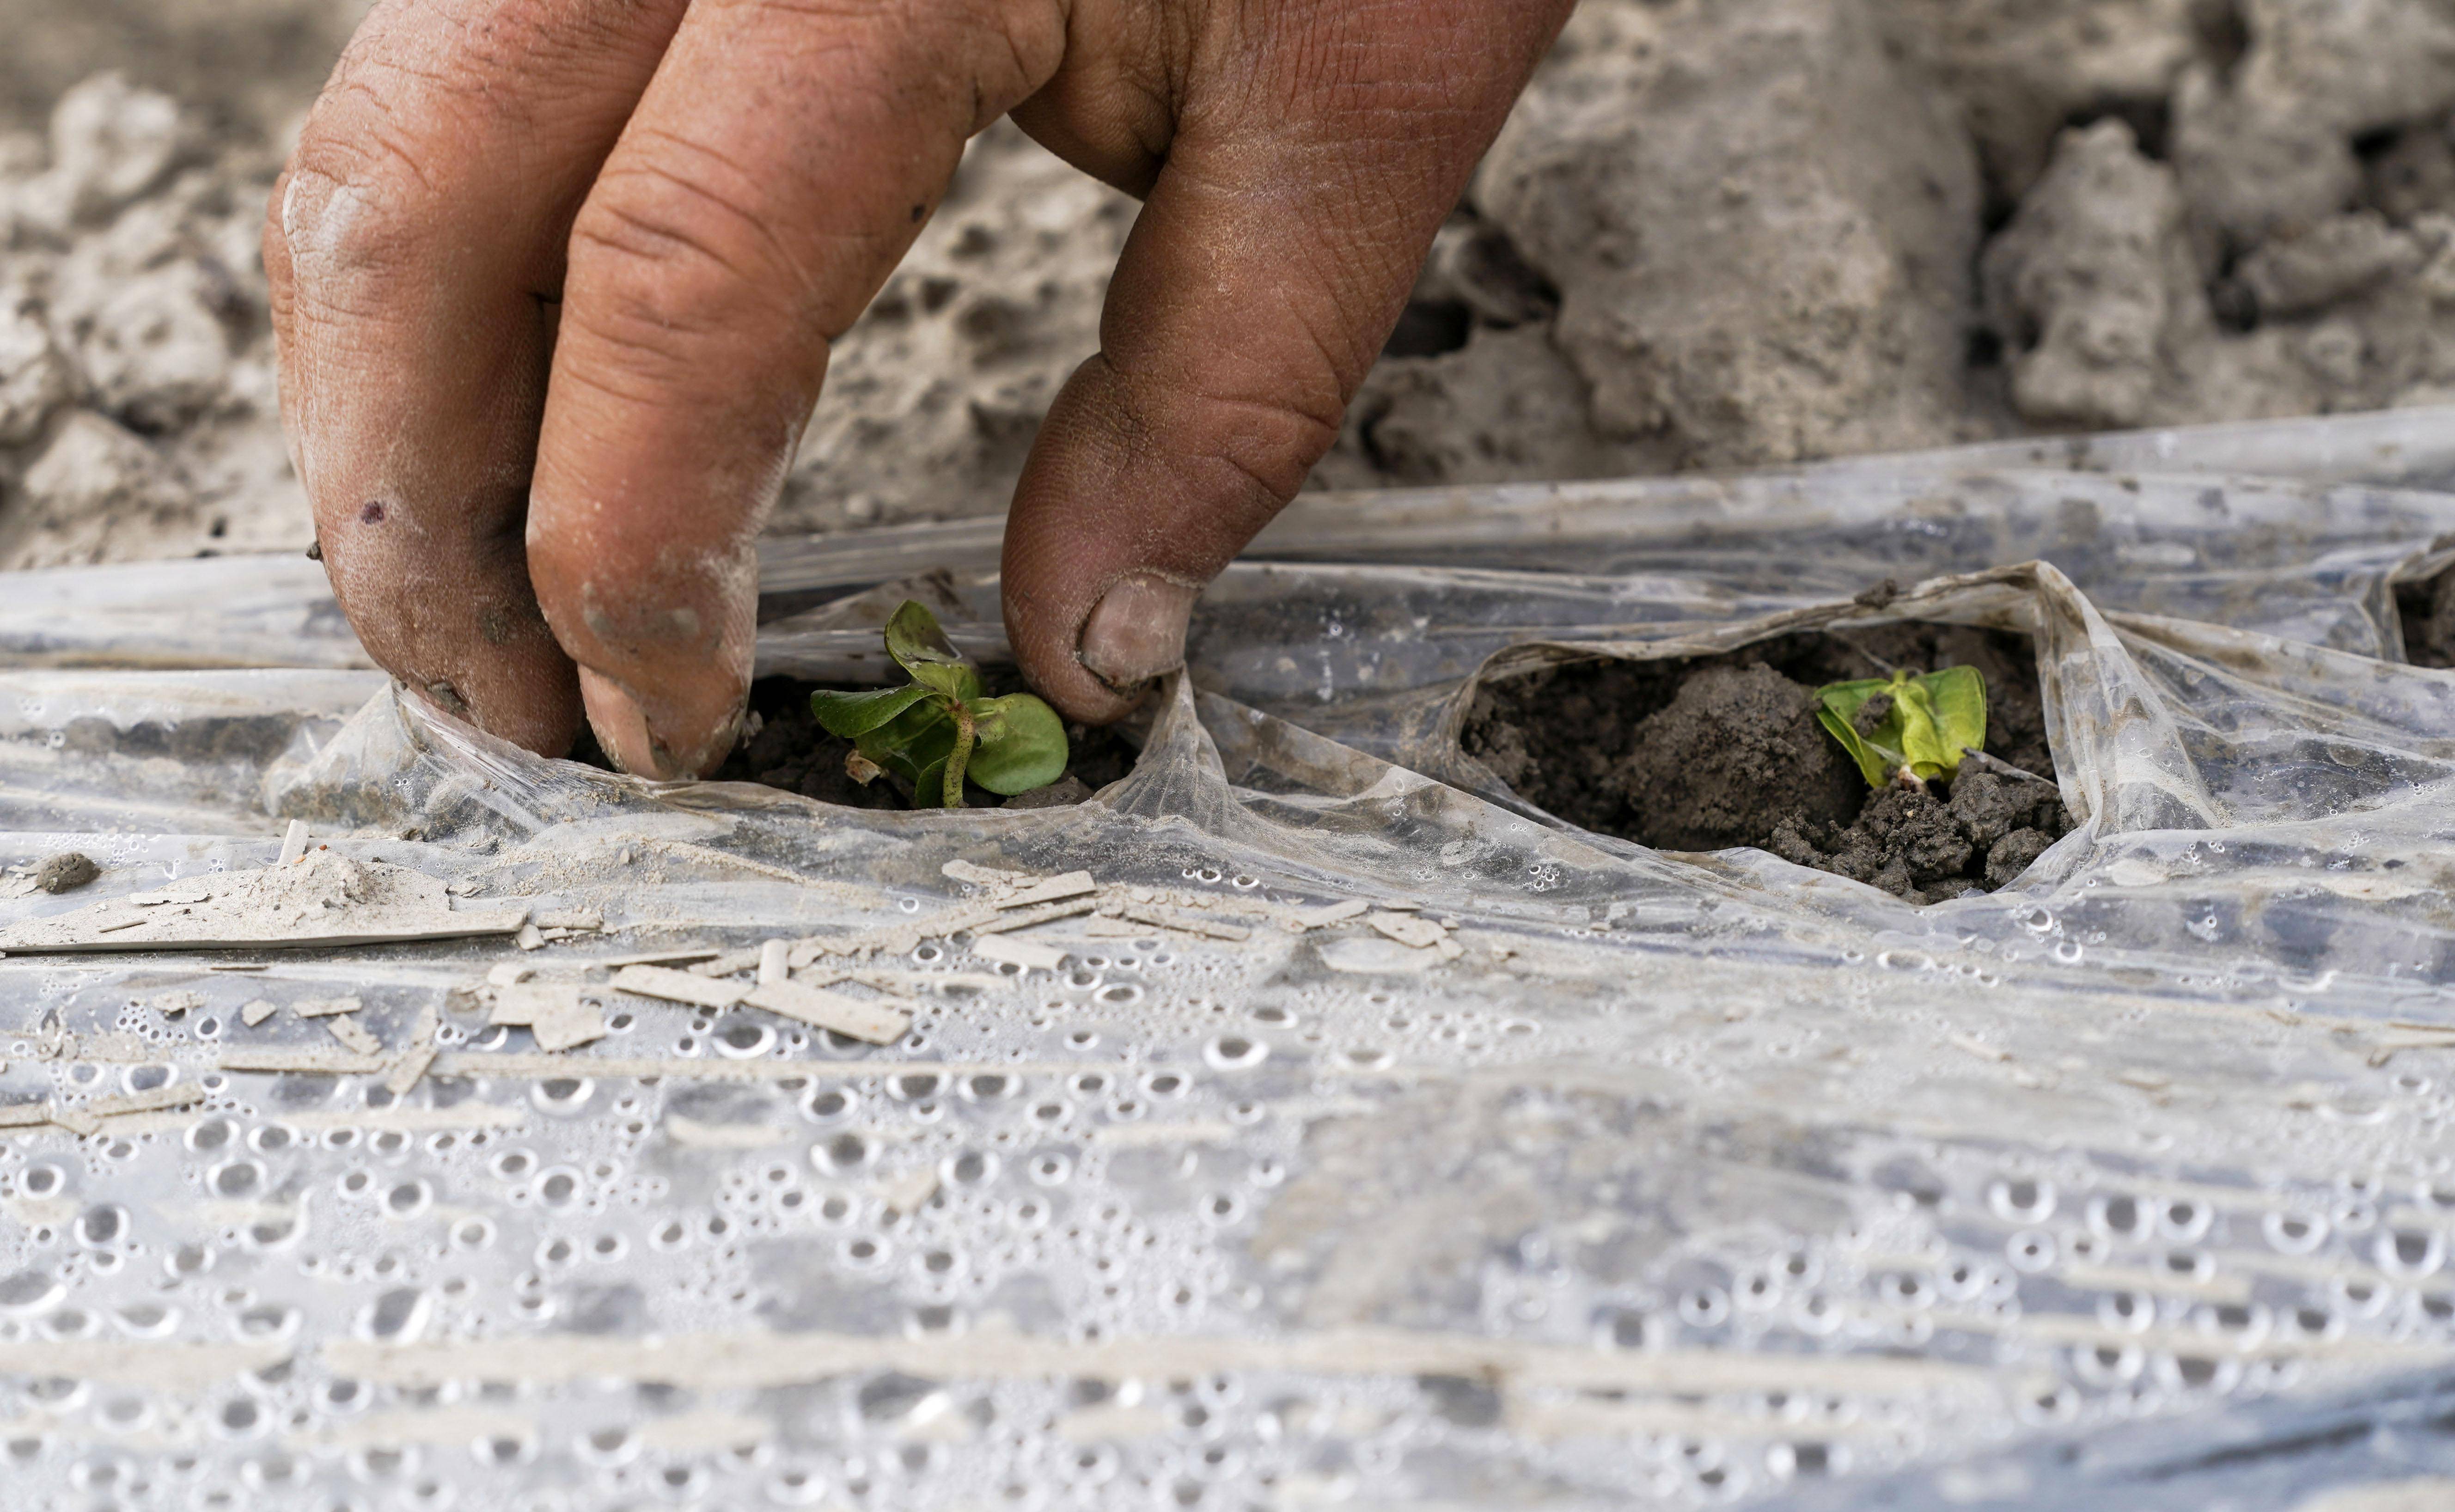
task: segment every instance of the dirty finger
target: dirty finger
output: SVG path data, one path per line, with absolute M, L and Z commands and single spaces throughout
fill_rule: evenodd
M 578 665 L 589 718 L 607 753 L 627 771 L 671 778 L 706 773 L 731 751 L 750 676 L 756 600 L 756 539 L 818 396 L 829 351 L 901 258 L 947 185 L 967 136 L 1033 91 L 1056 67 L 1064 46 L 1064 13 L 1052 0 L 992 5 L 893 5 L 833 12 L 774 0 L 695 6 L 576 221 L 528 531 L 530 567 L 547 620 Z
M 372 656 L 429 700 L 526 747 L 558 756 L 571 744 L 579 715 L 575 671 L 539 616 L 525 560 L 522 530 L 570 218 L 654 70 L 686 0 L 427 0 L 380 8 L 361 29 L 312 114 L 270 207 L 264 242 L 291 454 L 314 512 L 318 546 L 338 599 Z
M 1568 8 L 1552 1 L 1515 8 L 1451 0 L 1402 8 L 1314 4 L 1239 11 L 1187 73 L 1196 83 L 1110 286 L 1102 322 L 1102 350 L 1072 375 L 1042 427 L 1010 514 L 1004 556 L 1004 613 L 1010 638 L 1033 685 L 1074 718 L 1110 720 L 1128 711 L 1148 680 L 1182 664 L 1188 615 L 1200 590 L 1285 503 L 1335 437 L 1345 409 L 1395 323 L 1431 238 Z

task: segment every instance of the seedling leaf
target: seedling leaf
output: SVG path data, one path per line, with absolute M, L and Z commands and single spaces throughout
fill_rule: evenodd
M 898 609 L 884 627 L 884 644 L 888 654 L 909 673 L 918 675 L 923 666 L 964 666 L 965 661 L 947 639 L 934 615 L 920 602 L 907 600 Z
M 812 694 L 812 709 L 819 723 L 832 735 L 853 739 L 883 726 L 932 694 L 932 689 L 915 684 L 900 688 L 857 693 L 820 691 Z
M 883 770 L 911 784 L 917 802 L 961 808 L 965 778 L 1004 796 L 1047 785 L 1064 775 L 1069 754 L 1062 721 L 1045 702 L 1027 694 L 984 699 L 979 673 L 953 647 L 929 611 L 917 601 L 905 601 L 890 619 L 883 632 L 887 652 L 913 680 L 903 688 L 862 692 L 820 691 L 812 695 L 813 715 L 828 732 L 856 741 L 853 771 Z
M 970 758 L 970 779 L 990 792 L 1009 796 L 1046 786 L 1065 775 L 1069 751 L 1063 721 L 1049 705 L 1030 694 L 1018 694 L 979 703 L 979 746 Z
M 978 697 L 983 691 L 976 673 L 967 666 L 923 663 L 909 670 L 916 682 L 950 702 Z
M 1837 682 L 1818 690 L 1818 721 L 1850 754 L 1870 786 L 1883 787 L 1904 769 L 1920 779 L 1954 776 L 1959 767 L 1963 748 L 1982 748 L 1986 730 L 1986 696 L 1982 674 L 1962 665 L 1925 675 L 1897 670 L 1890 678 Z M 1878 697 L 1888 700 L 1877 717 L 1860 717 Z
M 1932 698 L 1935 736 L 1948 771 L 1957 772 L 1964 749 L 1983 749 L 1987 730 L 1988 697 L 1983 675 L 1972 666 L 1946 667 L 1922 678 Z
M 857 740 L 860 753 L 880 766 L 913 784 L 923 803 L 936 802 L 940 795 L 928 787 L 928 774 L 943 767 L 954 745 L 955 728 L 933 695 L 892 723 Z
M 1845 716 L 1839 713 L 1834 703 L 1829 701 L 1817 711 L 1818 721 L 1851 756 L 1865 779 L 1872 786 L 1880 788 L 1890 780 L 1890 773 L 1899 765 L 1899 752 L 1875 749 L 1868 739 L 1854 730 Z M 1843 704 L 1854 712 L 1866 698 L 1860 697 Z M 1827 688 L 1821 693 L 1829 700 L 1837 688 Z

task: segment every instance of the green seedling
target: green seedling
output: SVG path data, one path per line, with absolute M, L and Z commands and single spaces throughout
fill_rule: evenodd
M 1817 690 L 1819 722 L 1852 756 L 1868 783 L 1878 789 L 1895 782 L 1920 787 L 1926 779 L 1956 775 L 1967 752 L 1982 750 L 1986 735 L 1987 698 L 1983 675 L 1974 668 L 1960 665 L 1923 675 L 1897 669 L 1890 677 L 1833 683 Z
M 1029 693 L 985 698 L 978 670 L 954 649 L 932 614 L 919 602 L 905 601 L 883 628 L 885 650 L 912 680 L 905 687 L 865 692 L 819 691 L 812 696 L 813 714 L 826 731 L 856 743 L 846 761 L 849 774 L 864 784 L 888 772 L 911 783 L 919 804 L 941 795 L 943 807 L 963 808 L 965 777 L 990 792 L 1007 796 L 1046 786 L 1064 776 L 1070 754 L 1063 721 L 1048 704 Z

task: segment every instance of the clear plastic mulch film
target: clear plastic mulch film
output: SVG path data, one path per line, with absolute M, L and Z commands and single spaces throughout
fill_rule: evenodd
M 15 1506 L 1745 1506 L 2344 1508 L 2455 1499 L 2455 675 L 2406 666 L 2393 592 L 2455 559 L 2455 414 L 2414 411 L 1842 463 L 1775 474 L 1304 499 L 1204 599 L 1189 665 L 1141 723 L 1135 770 L 1079 807 L 906 813 L 842 810 L 747 784 L 653 785 L 518 752 L 403 698 L 365 664 L 310 562 L 242 559 L 19 574 L 0 597 L 0 862 L 82 850 L 102 877 L 59 897 L 1 877 L 0 1469 Z M 2070 830 L 2009 887 L 1923 907 L 1753 850 L 1676 857 L 1566 826 L 1510 791 L 1459 743 L 1475 685 L 1565 660 L 1667 658 L 1906 619 L 2031 635 Z M 931 602 L 960 646 L 999 658 L 993 525 L 969 522 L 771 548 L 761 672 L 838 681 L 881 674 L 876 626 L 906 595 Z M 487 932 L 334 949 L 26 950 L 93 908 L 90 944 L 214 908 L 299 847 L 264 933 L 380 915 L 397 886 Z M 910 1018 L 878 1046 L 769 1006 L 823 1002 Z

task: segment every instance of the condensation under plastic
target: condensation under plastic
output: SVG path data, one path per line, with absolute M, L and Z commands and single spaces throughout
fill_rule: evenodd
M 2344 1486 L 2453 1478 L 2455 1150 L 2455 675 L 2404 665 L 2390 587 L 2447 565 L 2451 416 L 2412 413 L 1847 463 L 1774 475 L 1306 500 L 1208 595 L 1132 775 L 1074 810 L 854 813 L 744 785 L 655 786 L 523 754 L 424 710 L 365 667 L 311 563 L 248 559 L 19 575 L 0 591 L 0 862 L 81 848 L 107 868 L 82 894 L 0 898 L 0 924 L 273 858 L 292 816 L 339 852 L 416 867 L 478 897 L 602 913 L 609 932 L 524 953 L 501 939 L 227 958 L 176 954 L 0 958 L 0 1105 L 197 1082 L 199 1106 L 111 1120 L 100 1135 L 0 1129 L 0 1466 L 10 1507 L 1251 1506 L 2318 1507 Z M 1473 683 L 1575 657 L 1711 655 L 1772 635 L 1909 617 L 2029 633 L 2073 831 L 2009 889 L 1923 908 L 1753 851 L 1672 857 L 1549 820 L 1457 747 Z M 1044 928 L 1069 958 L 1027 971 L 930 937 L 893 967 L 945 978 L 903 1043 L 873 1050 L 759 1015 L 605 994 L 617 1032 L 560 1057 L 449 1008 L 503 962 L 567 975 L 592 957 L 921 922 L 966 906 L 949 860 L 1140 885 L 1180 917 L 1248 922 L 1247 939 Z M 994 576 L 968 524 L 774 550 L 761 671 L 834 679 L 876 674 L 875 625 L 904 595 L 931 599 L 967 649 L 1001 656 Z M 349 993 L 387 1044 L 437 1010 L 447 1053 L 406 1097 L 368 1076 L 218 1071 L 231 1047 L 330 1046 L 314 1021 L 237 1014 Z M 1349 923 L 1294 933 L 1269 919 L 1342 898 L 1416 910 L 1451 930 L 1453 959 Z M 1887 576 L 1903 590 L 1878 615 L 1854 596 Z

